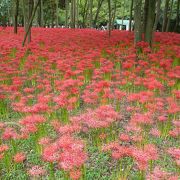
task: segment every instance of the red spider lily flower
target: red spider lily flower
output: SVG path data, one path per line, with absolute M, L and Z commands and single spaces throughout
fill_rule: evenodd
M 44 117 L 41 115 L 32 115 L 34 114 L 27 116 L 18 122 L 21 124 L 26 126 L 34 124 L 44 123 L 46 121 Z
M 102 140 L 106 139 L 107 135 L 108 134 L 102 133 L 99 135 L 100 140 L 101 139 Z
M 59 167 L 67 171 L 68 170 L 70 170 L 76 167 L 81 167 L 83 165 L 87 158 L 87 155 L 85 153 L 77 151 L 78 152 L 74 151 L 67 151 L 65 152 L 64 152 L 60 154 L 59 163 Z
M 152 128 L 150 131 L 150 134 L 156 137 L 160 137 L 161 136 L 161 132 L 156 128 Z
M 8 150 L 9 149 L 8 145 L 4 144 L 1 144 L 0 147 L 0 153 L 4 153 L 3 152 Z
M 174 129 L 169 131 L 169 134 L 171 137 L 178 138 L 178 137 L 180 134 L 180 128 L 174 128 Z
M 6 140 L 13 139 L 17 139 L 18 137 L 18 135 L 16 131 L 12 128 L 6 127 L 8 128 L 5 128 L 4 132 L 2 134 L 2 139 Z
M 22 163 L 26 158 L 26 157 L 25 153 L 21 152 L 18 153 L 13 156 L 13 159 L 16 164 L 17 163 Z
M 70 173 L 70 178 L 73 180 L 77 180 L 81 178 L 81 174 L 82 174 L 80 170 L 71 170 Z
M 172 157 L 176 159 L 180 159 L 180 148 L 169 148 L 167 151 Z
M 167 117 L 162 115 L 163 116 L 159 116 L 158 119 L 161 123 L 162 122 L 167 121 Z
M 42 152 L 42 157 L 44 161 L 51 162 L 51 163 L 53 162 L 57 162 L 59 160 L 60 156 L 58 147 L 57 143 L 52 143 L 54 144 L 47 144 L 47 146 L 44 146 L 43 153 Z
M 49 137 L 43 137 L 39 139 L 38 144 L 39 144 L 44 146 L 50 144 L 51 140 Z
M 148 155 L 151 160 L 157 160 L 158 158 L 158 151 L 157 147 L 153 144 L 148 144 L 144 146 L 144 150 Z
M 5 127 L 5 123 L 0 122 L 0 130 L 1 130 Z
M 128 142 L 131 140 L 130 136 L 127 134 L 123 134 L 125 133 L 121 134 L 120 134 L 119 138 L 121 141 Z
M 1 161 L 4 157 L 4 153 L 0 153 L 0 159 Z
M 37 177 L 45 175 L 46 171 L 43 167 L 36 165 L 37 166 L 33 166 L 29 171 L 28 169 L 28 173 L 30 176 Z
M 146 177 L 147 180 L 153 180 L 151 179 L 155 180 L 159 180 L 166 179 L 171 180 L 169 179 L 173 180 L 177 180 L 179 178 L 177 176 L 171 175 L 171 173 L 166 172 L 162 170 L 161 169 L 159 166 L 156 166 L 151 174 L 148 174 Z

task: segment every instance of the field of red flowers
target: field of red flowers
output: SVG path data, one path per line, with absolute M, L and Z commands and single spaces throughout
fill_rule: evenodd
M 12 28 L 0 29 L 0 151 L 0 179 L 13 180 L 39 179 L 78 180 L 124 180 L 128 179 L 139 180 L 178 180 L 180 169 L 180 124 L 179 117 L 180 107 L 178 103 L 180 96 L 180 34 L 168 33 L 156 33 L 152 50 L 143 42 L 138 44 L 138 48 L 135 49 L 133 41 L 133 33 L 122 31 L 114 31 L 109 39 L 107 32 L 87 29 L 80 30 L 62 29 L 53 29 L 33 28 L 32 33 L 33 41 L 28 45 L 22 48 L 23 28 L 19 31 L 18 35 L 14 35 Z

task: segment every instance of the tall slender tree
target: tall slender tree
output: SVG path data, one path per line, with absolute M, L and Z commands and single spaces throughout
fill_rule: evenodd
M 178 0 L 177 4 L 176 17 L 176 22 L 174 28 L 175 33 L 176 32 L 179 24 L 180 16 L 180 0 Z
M 67 28 L 68 27 L 68 23 L 69 11 L 69 0 L 65 0 L 65 27 Z
M 111 17 L 112 19 L 111 14 L 111 0 L 108 0 L 108 9 L 109 15 L 108 26 L 108 30 L 109 32 L 108 33 L 110 38 L 111 34 L 111 21 L 112 21 Z
M 39 6 L 40 8 L 39 7 L 40 11 L 40 19 L 39 17 L 40 21 L 39 24 L 42 28 L 44 25 L 44 16 L 43 11 L 44 13 L 43 8 L 43 0 L 40 0 Z
M 32 12 L 30 18 L 28 22 L 28 24 L 26 28 L 27 28 L 26 31 L 22 44 L 22 46 L 24 46 L 27 38 L 28 37 L 30 32 L 31 32 L 32 23 L 35 16 L 36 11 L 38 6 L 40 2 L 40 0 L 38 0 L 36 5 L 34 9 L 32 9 Z M 33 5 L 31 3 L 32 3 L 32 0 L 28 0 L 31 1 L 30 3 L 30 4 L 27 5 L 31 5 L 33 8 Z M 31 40 L 31 36 L 30 35 L 30 39 L 28 39 L 28 44 L 30 41 L 29 40 Z
M 162 31 L 163 33 L 166 29 L 167 21 L 167 17 L 169 5 L 170 0 L 166 0 L 165 2 L 165 6 L 163 16 L 163 20 Z
M 160 13 L 161 5 L 161 0 L 157 0 L 156 7 L 156 15 L 154 24 L 153 31 L 156 31 L 159 20 Z
M 58 9 L 59 4 L 59 0 L 56 0 L 56 27 L 60 26 L 59 25 L 59 7 Z
M 89 16 L 90 18 L 89 17 L 90 21 L 90 28 L 93 28 L 93 0 L 89 0 L 89 11 L 90 11 Z
M 15 4 L 14 8 L 15 6 L 14 19 L 14 33 L 17 34 L 18 30 L 18 18 L 19 4 L 19 0 L 15 0 Z
M 133 10 L 134 0 L 131 0 L 130 13 L 129 26 L 129 31 L 133 30 L 132 29 L 132 18 Z
M 173 8 L 174 0 L 171 0 L 170 11 L 167 22 L 166 31 L 167 32 L 168 32 L 170 27 L 170 23 L 172 15 Z
M 87 14 L 88 10 L 88 0 L 85 0 L 83 8 L 82 19 L 83 19 L 82 23 L 83 27 L 86 27 L 87 17 L 88 12 Z
M 156 0 L 147 0 L 149 1 L 148 4 L 149 5 L 147 10 L 148 10 L 147 16 L 147 20 L 145 30 L 145 41 L 149 43 L 148 44 L 151 46 L 152 45 L 153 33 L 154 20 L 155 16 L 155 12 Z
M 143 33 L 145 33 L 147 25 L 148 12 L 149 4 L 149 0 L 145 0 L 144 7 L 143 21 Z
M 114 24 L 116 16 L 117 6 L 117 0 L 114 0 L 114 4 L 113 2 L 114 6 L 112 15 L 112 19 L 111 28 L 114 29 Z
M 78 29 L 79 25 L 79 0 L 76 0 L 76 6 L 75 19 L 75 25 Z
M 94 27 L 96 27 L 97 20 L 99 15 L 102 4 L 104 0 L 98 0 L 98 4 L 95 16 L 93 24 L 94 24 Z
M 140 41 L 142 40 L 142 31 L 141 16 L 142 0 L 135 0 L 134 12 L 135 28 L 135 36 L 134 40 L 135 44 Z
M 76 0 L 71 0 L 71 28 L 75 28 L 76 26 Z
M 31 42 L 31 30 L 32 24 L 31 19 L 33 12 L 34 4 L 34 0 L 28 0 L 28 25 L 30 26 L 29 31 L 27 28 L 27 31 L 28 35 L 27 33 L 28 39 L 28 43 Z M 35 17 L 35 14 L 34 15 Z

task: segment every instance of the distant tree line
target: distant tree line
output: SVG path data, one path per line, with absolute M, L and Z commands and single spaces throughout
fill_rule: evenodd
M 144 40 L 151 45 L 152 43 L 153 32 L 157 30 L 164 32 L 172 31 L 175 32 L 180 32 L 180 0 L 110 0 L 1 0 L 0 5 L 0 22 L 2 26 L 10 25 L 14 25 L 14 33 L 18 33 L 18 26 L 23 26 L 26 32 L 23 44 L 23 46 L 27 39 L 29 43 L 31 40 L 31 26 L 46 27 L 56 27 L 63 26 L 67 28 L 95 28 L 99 25 L 104 22 L 108 25 L 109 37 L 114 26 L 115 19 L 128 19 L 130 26 L 130 32 L 132 28 L 132 20 L 136 21 L 135 22 L 134 33 L 135 31 L 135 43 Z M 144 39 L 142 38 L 144 33 Z

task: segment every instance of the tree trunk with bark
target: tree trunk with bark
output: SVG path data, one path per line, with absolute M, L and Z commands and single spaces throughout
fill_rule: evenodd
M 83 20 L 82 24 L 85 29 L 86 26 L 87 16 L 88 12 L 87 14 L 88 8 L 88 0 L 85 0 L 85 3 L 83 9 Z
M 16 0 L 15 2 L 15 6 L 14 19 L 14 33 L 17 34 L 18 30 L 18 18 L 19 4 L 19 0 Z
M 59 10 L 58 6 L 59 4 L 59 0 L 56 0 L 56 27 L 60 26 L 59 25 Z
M 149 1 L 150 0 L 145 0 L 144 9 L 143 23 L 143 33 L 147 32 L 146 31 L 147 23 L 148 15 Z
M 147 20 L 145 30 L 145 41 L 148 42 L 148 43 L 151 47 L 152 43 L 153 37 L 153 28 L 154 24 L 155 12 L 156 0 L 147 0 L 149 1 L 148 4 L 149 6 L 148 7 Z
M 28 0 L 28 25 L 30 26 L 29 31 L 27 28 L 28 36 L 27 34 L 28 38 L 28 43 L 32 42 L 31 41 L 31 32 L 32 22 L 30 21 L 32 16 L 34 5 L 34 0 Z M 35 14 L 34 15 L 35 17 Z
M 176 23 L 174 28 L 174 32 L 178 31 L 177 30 L 180 18 L 180 0 L 178 0 L 177 5 L 177 9 L 176 14 L 177 12 L 176 17 Z
M 159 22 L 160 11 L 161 7 L 161 0 L 159 0 L 157 1 L 156 10 L 156 15 L 154 24 L 153 31 L 156 31 L 158 22 Z
M 76 6 L 75 19 L 75 25 L 78 29 L 79 25 L 79 0 L 76 0 Z
M 135 44 L 135 46 L 137 42 L 142 41 L 142 31 L 141 16 L 142 0 L 135 0 L 134 12 L 135 28 L 135 36 L 134 40 Z
M 76 0 L 71 0 L 71 28 L 75 28 L 76 24 Z
M 96 27 L 97 20 L 100 12 L 100 9 L 104 0 L 98 0 L 98 4 L 95 16 L 93 24 L 94 27 Z
M 89 4 L 90 14 L 90 28 L 93 28 L 93 0 L 90 0 Z
M 166 28 L 166 32 L 168 32 L 169 31 L 170 23 L 172 15 L 173 6 L 174 0 L 171 0 L 170 12 L 169 15 Z
M 66 29 L 68 26 L 68 22 L 69 8 L 69 0 L 65 0 L 65 25 Z
M 165 2 L 165 6 L 164 10 L 163 19 L 162 31 L 163 33 L 166 29 L 167 21 L 167 17 L 169 5 L 169 1 L 171 0 L 166 0 Z
M 112 24 L 111 22 L 112 25 L 111 27 L 113 31 L 114 27 L 114 24 L 116 15 L 117 5 L 117 0 L 115 0 L 114 3 L 114 8 L 112 16 Z
M 111 34 L 111 19 L 112 21 L 111 16 L 111 0 L 108 0 L 108 6 L 109 18 L 108 25 L 109 23 L 108 30 L 109 32 L 108 33 L 110 38 Z
M 133 10 L 134 0 L 131 0 L 130 14 L 129 27 L 129 31 L 133 30 L 132 29 L 132 18 Z
M 24 46 L 27 38 L 28 37 L 31 30 L 33 19 L 34 19 L 37 8 L 40 2 L 40 0 L 38 0 L 38 1 L 35 7 L 32 11 L 30 19 L 29 19 L 26 31 L 22 44 L 22 46 Z M 32 2 L 29 4 L 32 5 L 32 8 L 33 6 Z M 32 40 L 30 39 L 29 38 L 28 43 L 31 42 L 29 40 Z M 28 0 L 30 1 L 32 1 L 32 0 Z

